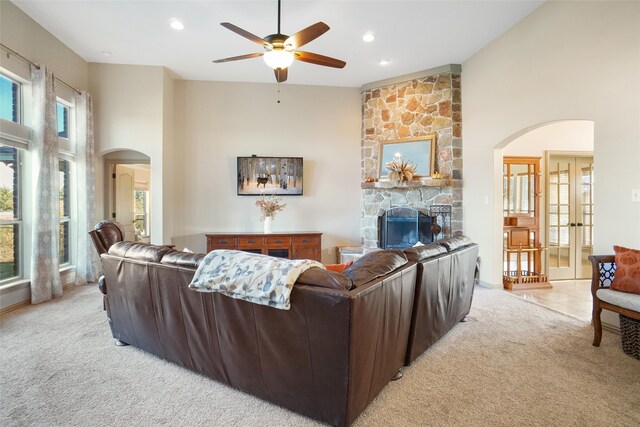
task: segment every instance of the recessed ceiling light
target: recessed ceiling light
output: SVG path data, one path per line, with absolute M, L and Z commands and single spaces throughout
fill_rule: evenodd
M 385 66 L 386 65 L 390 64 L 391 62 L 390 60 L 386 59 L 382 59 L 379 61 L 379 65 Z
M 364 35 L 362 38 L 363 41 L 367 42 L 371 42 L 376 39 L 375 38 L 374 34 L 370 32 L 369 32 L 365 34 Z
M 111 52 L 107 51 L 103 51 L 100 53 L 104 56 L 111 56 L 112 54 Z
M 174 29 L 179 31 L 184 29 L 184 24 L 180 21 L 176 19 L 173 19 L 171 22 L 170 26 Z

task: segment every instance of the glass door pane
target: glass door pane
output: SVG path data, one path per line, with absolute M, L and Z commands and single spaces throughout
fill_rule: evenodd
M 577 171 L 580 189 L 577 211 L 577 231 L 579 235 L 577 239 L 576 255 L 578 262 L 576 273 L 576 278 L 591 278 L 591 265 L 588 258 L 593 252 L 593 218 L 594 196 L 593 164 L 592 157 L 588 158 L 577 158 Z
M 574 182 L 573 178 L 574 164 L 573 159 L 551 156 L 548 167 L 548 196 L 547 200 L 548 206 L 548 216 L 547 220 L 548 234 L 547 240 L 549 275 L 550 279 L 569 279 L 574 277 L 575 271 L 573 266 L 575 257 L 572 248 L 573 235 L 572 230 L 572 207 L 573 203 L 572 196 Z

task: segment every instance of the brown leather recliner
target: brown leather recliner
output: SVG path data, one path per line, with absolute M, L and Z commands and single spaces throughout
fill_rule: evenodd
M 108 220 L 104 220 L 97 224 L 89 233 L 92 239 L 98 254 L 108 253 L 109 249 L 114 243 L 123 241 L 124 240 L 122 231 L 114 221 Z

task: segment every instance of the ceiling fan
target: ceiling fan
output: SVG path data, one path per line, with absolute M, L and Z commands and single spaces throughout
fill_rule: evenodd
M 314 24 L 290 36 L 280 33 L 281 1 L 278 0 L 278 29 L 276 34 L 271 34 L 261 38 L 228 22 L 221 23 L 222 26 L 264 47 L 265 51 L 226 58 L 212 61 L 216 63 L 220 63 L 252 58 L 263 56 L 265 63 L 273 68 L 277 82 L 283 82 L 287 80 L 288 74 L 288 67 L 296 60 L 313 64 L 337 68 L 342 68 L 346 65 L 344 61 L 314 53 L 296 50 L 304 45 L 314 40 L 329 30 L 329 26 L 322 22 Z

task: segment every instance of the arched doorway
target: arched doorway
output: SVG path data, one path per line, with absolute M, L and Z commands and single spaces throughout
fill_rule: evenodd
M 594 122 L 585 120 L 565 120 L 539 124 L 522 130 L 494 147 L 502 156 L 527 156 L 540 159 L 541 170 L 540 179 L 540 240 L 543 250 L 542 259 L 542 273 L 548 276 L 555 289 L 520 292 L 527 298 L 540 300 L 544 294 L 546 300 L 541 303 L 553 305 L 555 296 L 565 301 L 554 308 L 585 319 L 589 318 L 590 304 L 588 284 L 584 279 L 589 278 L 588 257 L 592 252 L 594 233 L 593 209 L 595 188 L 593 161 L 594 133 Z M 557 280 L 573 280 L 572 284 L 565 282 L 556 286 Z M 573 305 L 577 307 L 577 311 L 572 313 Z M 503 199 L 497 199 L 496 203 L 502 203 Z M 497 162 L 496 167 L 503 166 Z
M 125 240 L 149 243 L 151 239 L 150 217 L 151 213 L 151 189 L 150 158 L 142 153 L 130 150 L 120 150 L 103 155 L 105 176 L 104 180 L 105 186 L 104 192 L 105 196 L 105 217 L 118 221 L 123 231 Z

